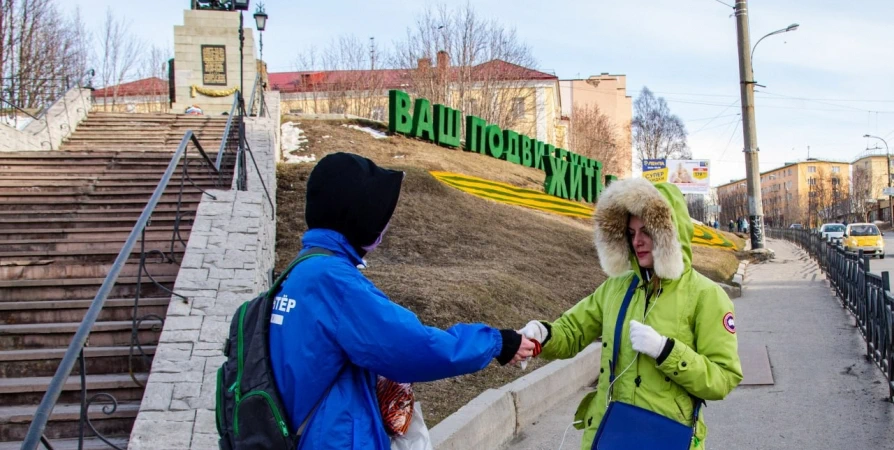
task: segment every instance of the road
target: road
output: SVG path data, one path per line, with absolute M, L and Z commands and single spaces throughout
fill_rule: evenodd
M 871 258 L 870 261 L 870 268 L 872 273 L 879 274 L 884 271 L 888 271 L 893 278 L 894 276 L 894 232 L 888 230 L 884 235 L 886 255 L 885 259 Z

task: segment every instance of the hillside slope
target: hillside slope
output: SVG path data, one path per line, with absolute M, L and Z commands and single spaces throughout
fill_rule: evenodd
M 532 318 L 552 320 L 591 292 L 605 279 L 592 242 L 592 220 L 559 216 L 482 199 L 451 188 L 432 177 L 427 170 L 442 170 L 477 176 L 537 189 L 543 182 L 542 172 L 482 156 L 443 148 L 400 137 L 376 140 L 367 134 L 329 122 L 301 122 L 308 141 L 303 154 L 313 153 L 319 159 L 327 152 L 350 151 L 373 159 L 378 164 L 407 172 L 396 214 L 382 245 L 370 255 L 366 275 L 396 302 L 414 311 L 424 323 L 444 328 L 459 322 L 484 322 L 497 327 L 519 328 Z M 501 368 L 495 363 L 483 372 L 454 379 L 416 385 L 418 399 L 424 403 L 427 424 L 433 425 L 488 388 L 498 387 L 523 374 L 518 368 Z M 277 270 L 282 270 L 300 249 L 300 236 L 306 229 L 303 216 L 306 180 L 313 164 L 281 164 L 278 168 Z M 735 254 L 727 250 L 702 248 L 695 250 L 696 268 L 716 279 L 729 279 L 737 264 Z

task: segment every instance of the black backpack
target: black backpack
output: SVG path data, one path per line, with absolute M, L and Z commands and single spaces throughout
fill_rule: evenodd
M 219 435 L 219 446 L 221 450 L 240 449 L 293 449 L 297 447 L 303 429 L 316 407 L 310 412 L 297 433 L 291 433 L 285 407 L 277 390 L 270 359 L 268 339 L 272 305 L 275 293 L 293 268 L 303 261 L 316 256 L 332 256 L 330 251 L 318 248 L 312 248 L 294 260 L 276 280 L 268 291 L 241 305 L 234 315 L 223 354 L 228 357 L 218 370 L 216 394 L 216 422 Z

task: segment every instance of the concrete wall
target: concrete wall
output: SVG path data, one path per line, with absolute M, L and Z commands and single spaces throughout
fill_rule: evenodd
M 483 393 L 435 426 L 430 431 L 433 447 L 438 450 L 499 449 L 527 427 L 536 422 L 540 415 L 556 406 L 560 402 L 565 401 L 583 387 L 592 385 L 599 375 L 598 369 L 601 353 L 601 345 L 591 345 L 572 359 L 553 362 L 499 389 L 491 389 Z
M 176 100 L 172 108 L 174 112 L 183 112 L 188 105 L 196 105 L 201 107 L 206 115 L 217 115 L 228 112 L 234 96 L 212 97 L 199 94 L 192 98 L 190 86 L 197 85 L 210 89 L 223 90 L 240 86 L 240 76 L 239 63 L 240 59 L 238 30 L 239 26 L 239 13 L 230 11 L 186 10 L 184 14 L 184 25 L 174 26 L 175 68 L 175 90 Z M 203 85 L 201 45 L 226 45 L 227 86 L 207 86 Z M 253 32 L 250 27 L 255 23 L 252 14 L 248 13 L 243 16 L 244 35 L 243 64 L 244 95 L 248 101 L 257 70 Z
M 21 130 L 4 125 L 0 125 L 0 151 L 25 151 L 58 150 L 63 140 L 69 136 L 86 116 L 91 108 L 91 90 L 75 88 L 70 90 L 50 107 L 44 115 L 32 121 Z
M 280 120 L 276 117 L 246 119 L 248 140 L 262 174 L 260 178 L 249 160 L 248 191 L 224 190 L 207 191 L 217 199 L 205 196 L 198 209 L 174 291 L 189 298 L 187 303 L 176 297 L 171 300 L 146 389 L 128 448 L 133 449 L 187 448 L 202 449 L 217 448 L 217 433 L 215 423 L 215 408 L 216 370 L 224 360 L 222 349 L 228 333 L 232 314 L 240 305 L 268 287 L 269 272 L 274 263 L 275 223 L 272 210 L 260 182 L 262 178 L 275 205 L 275 171 L 274 150 L 278 145 L 276 129 Z

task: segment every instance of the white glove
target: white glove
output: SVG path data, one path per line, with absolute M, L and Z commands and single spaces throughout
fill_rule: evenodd
M 518 330 L 518 333 L 531 340 L 535 340 L 542 344 L 546 340 L 549 335 L 549 330 L 539 321 L 533 320 L 520 330 Z M 520 366 L 523 371 L 525 370 L 528 362 L 531 358 L 529 357 L 520 363 Z
M 630 337 L 632 346 L 635 351 L 645 354 L 655 359 L 659 357 L 664 348 L 667 341 L 666 337 L 662 336 L 651 327 L 633 320 L 630 323 Z

